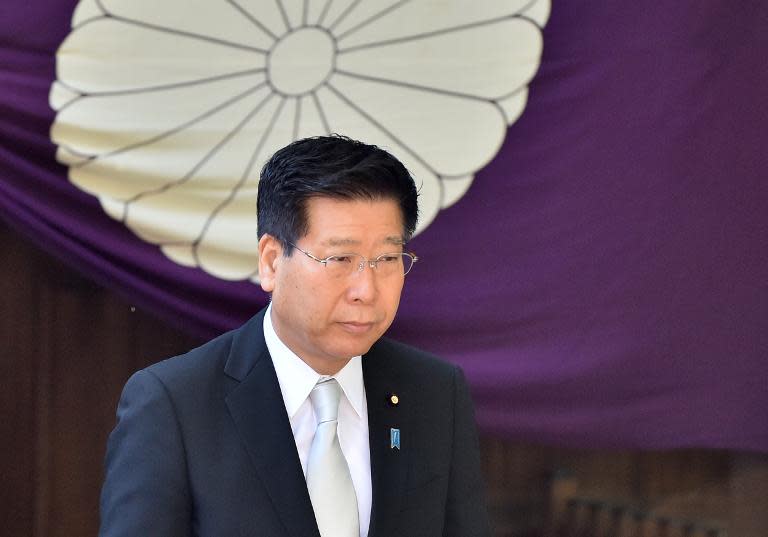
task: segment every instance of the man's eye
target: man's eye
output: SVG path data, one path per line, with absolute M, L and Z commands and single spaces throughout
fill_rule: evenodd
M 378 258 L 379 262 L 388 263 L 395 263 L 401 260 L 401 255 L 397 254 L 385 254 Z
M 344 264 L 348 264 L 352 262 L 352 257 L 347 255 L 341 255 L 337 256 L 333 256 L 328 258 L 328 262 L 333 263 Z

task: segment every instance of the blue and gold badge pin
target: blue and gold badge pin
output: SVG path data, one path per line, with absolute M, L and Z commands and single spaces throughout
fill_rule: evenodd
M 390 428 L 390 449 L 394 449 L 401 450 L 401 444 L 400 429 L 394 428 Z

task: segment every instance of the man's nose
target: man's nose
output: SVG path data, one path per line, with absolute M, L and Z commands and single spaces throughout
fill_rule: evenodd
M 374 299 L 378 290 L 378 280 L 377 269 L 372 261 L 362 259 L 355 272 L 350 276 L 348 293 L 352 301 L 368 302 Z

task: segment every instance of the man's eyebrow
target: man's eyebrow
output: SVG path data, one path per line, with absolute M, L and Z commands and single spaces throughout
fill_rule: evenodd
M 338 246 L 356 246 L 362 243 L 360 241 L 350 238 L 344 238 L 332 237 L 320 243 L 325 246 L 335 247 Z M 400 246 L 406 243 L 402 236 L 396 235 L 398 236 L 389 236 L 384 239 L 384 243 L 396 245 Z
M 402 236 L 390 236 L 386 238 L 384 242 L 396 245 L 405 245 L 406 242 Z
M 360 241 L 349 238 L 329 238 L 321 243 L 322 245 L 329 246 L 339 246 L 356 245 L 360 244 Z

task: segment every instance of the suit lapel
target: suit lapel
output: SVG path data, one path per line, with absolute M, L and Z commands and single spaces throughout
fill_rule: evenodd
M 242 327 L 235 336 L 225 370 L 227 374 L 240 382 L 226 398 L 226 404 L 262 482 L 267 491 L 275 509 L 291 537 L 319 537 L 319 535 L 305 481 L 276 374 L 263 337 L 263 311 Z
M 401 400 L 407 400 L 406 388 L 388 366 L 387 357 L 381 356 L 373 349 L 362 360 L 368 412 L 372 483 L 372 510 L 369 537 L 376 537 L 393 534 L 393 526 L 400 512 L 409 452 L 408 447 L 408 415 L 404 404 L 392 405 L 390 398 L 393 394 L 397 394 Z M 401 443 L 401 449 L 391 448 L 391 429 L 397 429 L 402 432 L 404 439 Z

